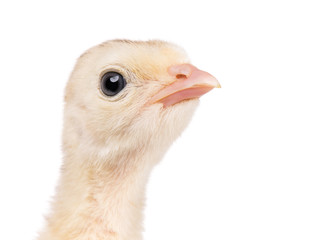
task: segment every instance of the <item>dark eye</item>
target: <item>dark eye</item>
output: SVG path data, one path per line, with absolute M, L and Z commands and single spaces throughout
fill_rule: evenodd
M 126 83 L 126 82 L 122 75 L 116 72 L 108 72 L 104 74 L 101 79 L 101 89 L 104 94 L 108 96 L 113 96 L 117 94 L 125 87 Z

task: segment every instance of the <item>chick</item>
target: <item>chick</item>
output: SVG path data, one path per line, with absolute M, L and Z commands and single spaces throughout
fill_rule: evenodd
M 152 168 L 158 163 L 174 140 L 179 136 L 188 124 L 199 102 L 199 97 L 219 85 L 218 81 L 211 75 L 198 69 L 189 63 L 189 59 L 184 50 L 173 44 L 161 41 L 139 41 L 113 40 L 101 44 L 90 49 L 79 58 L 68 82 L 65 93 L 65 102 L 63 140 L 63 152 L 64 156 L 60 179 L 52 206 L 52 212 L 47 218 L 47 225 L 41 233 L 38 240 L 138 240 L 142 238 L 142 213 L 146 183 Z

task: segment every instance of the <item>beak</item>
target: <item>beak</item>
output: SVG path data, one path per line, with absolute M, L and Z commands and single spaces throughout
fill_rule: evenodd
M 219 88 L 221 87 L 219 83 L 214 76 L 206 72 L 200 70 L 194 66 L 190 64 L 183 64 L 179 65 L 175 65 L 168 68 L 168 73 L 177 79 L 175 81 L 162 89 L 150 99 L 150 103 L 162 103 L 166 107 L 173 105 L 182 101 L 196 98 L 200 97 L 214 88 Z

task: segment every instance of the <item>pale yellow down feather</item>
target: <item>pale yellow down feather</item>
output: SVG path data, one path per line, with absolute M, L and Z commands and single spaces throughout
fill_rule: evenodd
M 142 238 L 142 214 L 145 186 L 152 168 L 163 156 L 170 145 L 182 132 L 188 124 L 198 104 L 198 99 L 182 102 L 166 109 L 160 104 L 146 105 L 147 101 L 160 89 L 176 80 L 167 73 L 168 66 L 190 62 L 184 50 L 175 45 L 161 41 L 140 42 L 121 40 L 113 40 L 94 47 L 90 49 L 80 57 L 71 75 L 65 91 L 65 102 L 63 144 L 64 159 L 56 195 L 52 204 L 51 212 L 47 218 L 47 225 L 40 233 L 38 240 L 138 240 Z M 101 74 L 111 70 L 120 72 L 127 79 L 127 85 L 122 92 L 113 97 L 107 97 L 101 92 L 99 87 Z

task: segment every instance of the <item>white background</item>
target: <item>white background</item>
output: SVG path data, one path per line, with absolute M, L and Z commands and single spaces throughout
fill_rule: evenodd
M 146 240 L 178 239 L 187 240 L 201 239 L 214 240 L 304 239 L 309 240 L 318 240 L 318 13 L 317 1 L 246 1 L 135 1 L 2 1 L 0 5 L 1 42 L 0 47 L 0 148 L 0 240 L 34 239 L 43 222 L 43 214 L 47 212 L 50 198 L 53 194 L 61 162 L 61 139 L 63 96 L 63 89 L 77 57 L 86 49 L 105 40 L 116 38 L 125 38 L 138 40 L 161 39 L 171 41 L 184 47 L 195 65 L 215 75 L 223 85 L 202 98 L 201 104 L 191 124 L 153 173 L 148 186 L 144 236 Z

